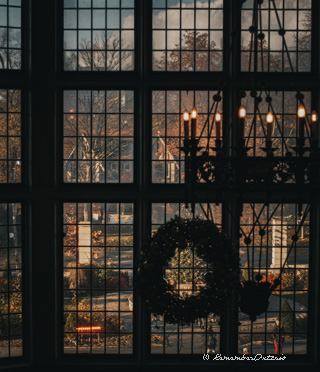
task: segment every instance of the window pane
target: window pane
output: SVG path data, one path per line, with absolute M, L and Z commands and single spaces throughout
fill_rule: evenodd
M 298 205 L 294 204 L 284 204 L 280 203 L 267 205 L 259 204 L 244 204 L 241 220 L 240 259 L 242 270 L 241 278 L 243 282 L 250 280 L 255 280 L 256 275 L 260 273 L 263 277 L 262 281 L 268 280 L 271 284 L 276 279 L 283 267 L 281 283 L 270 296 L 268 310 L 257 317 L 256 321 L 252 323 L 247 315 L 239 311 L 239 321 L 238 350 L 239 354 L 244 354 L 244 347 L 251 354 L 274 354 L 278 352 L 285 355 L 290 354 L 307 354 L 309 268 L 310 220 L 307 205 L 302 205 L 302 215 L 300 215 Z M 251 241 L 247 246 L 244 240 L 249 236 Z M 298 241 L 294 241 L 293 235 L 297 235 Z M 280 326 L 275 325 L 278 319 Z
M 212 96 L 218 93 L 215 91 L 196 91 L 192 90 L 186 91 L 153 91 L 152 98 L 152 183 L 183 183 L 185 175 L 184 168 L 184 152 L 179 148 L 183 146 L 184 132 L 183 114 L 186 109 L 189 113 L 195 106 L 198 111 L 196 137 L 199 137 L 203 129 L 203 135 L 198 145 L 213 154 L 211 147 L 214 147 L 214 141 L 216 137 L 216 128 L 212 126 L 213 112 L 209 117 L 209 112 L 213 102 Z M 210 148 L 206 148 L 209 133 L 211 133 Z M 218 110 L 222 115 L 222 99 L 218 105 Z
M 0 183 L 21 183 L 21 90 L 12 90 L 0 89 Z
M 129 203 L 64 203 L 64 241 L 63 250 L 64 272 L 63 277 L 64 325 L 64 352 L 70 354 L 79 354 L 83 353 L 96 354 L 132 354 L 133 350 L 133 236 L 133 227 L 134 219 L 133 204 Z
M 244 4 L 242 12 L 241 37 L 241 67 L 242 71 L 254 71 L 254 65 L 257 64 L 257 71 L 264 72 L 307 72 L 311 71 L 311 1 L 287 1 L 265 1 L 259 11 L 254 11 L 253 7 L 254 1 L 248 1 Z M 255 43 L 254 32 L 252 35 L 249 30 L 253 23 L 253 13 L 256 14 L 256 23 L 258 27 L 257 38 L 258 53 L 256 63 L 253 50 L 251 48 Z M 279 33 L 280 28 L 283 32 Z
M 263 91 L 259 96 L 263 99 L 257 106 L 256 116 L 254 114 L 254 98 L 247 91 L 246 97 L 242 99 L 242 104 L 247 108 L 246 124 L 244 134 L 247 142 L 247 146 L 251 148 L 248 152 L 248 155 L 261 156 L 266 156 L 266 152 L 262 150 L 265 146 L 265 134 L 267 129 L 266 117 L 269 111 L 274 112 L 274 121 L 272 125 L 271 135 L 272 145 L 275 149 L 274 154 L 277 156 L 284 156 L 289 150 L 293 155 L 297 154 L 291 148 L 296 146 L 299 133 L 298 128 L 298 122 L 297 111 L 300 103 L 296 98 L 296 91 Z M 302 92 L 304 96 L 304 104 L 307 114 L 307 120 L 311 123 L 311 92 Z M 308 138 L 310 134 L 308 127 L 304 125 L 304 138 Z M 271 103 L 266 101 L 271 98 Z M 256 118 L 256 125 L 254 122 L 254 118 Z
M 222 48 L 223 8 L 223 2 L 212 3 L 209 9 L 209 0 L 199 0 L 195 2 L 187 0 L 175 0 L 166 2 L 164 1 L 153 1 L 153 70 L 158 71 L 222 71 Z
M 219 317 L 212 314 L 207 318 L 200 318 L 191 325 L 179 326 L 165 322 L 162 316 L 151 314 L 151 354 L 209 354 L 218 353 L 220 349 L 220 332 Z M 204 279 L 204 275 L 207 270 L 207 263 L 192 253 L 190 249 L 182 251 L 177 250 L 176 254 L 170 263 L 166 273 L 166 279 L 171 280 L 175 289 L 182 295 L 185 293 L 196 293 L 203 285 Z M 152 203 L 152 233 L 154 234 L 162 224 L 169 221 L 176 216 L 183 218 L 193 218 L 190 209 L 185 209 L 185 204 L 181 203 Z M 205 220 L 210 208 L 216 224 L 221 228 L 221 205 L 211 204 L 195 204 L 195 216 Z
M 9 4 L 6 0 L 5 2 L 0 2 L 0 69 L 21 69 L 21 1 L 10 1 Z
M 133 183 L 134 137 L 134 98 L 133 91 L 98 91 L 64 91 L 64 182 L 93 183 Z
M 0 358 L 13 357 L 18 357 L 23 355 L 23 327 L 22 323 L 23 319 L 22 304 L 22 250 L 21 225 L 21 203 L 0 203 L 0 298 Z
M 65 1 L 64 6 L 64 70 L 90 71 L 134 71 L 134 1 L 108 1 L 94 0 L 92 1 L 80 1 L 77 8 L 76 2 Z

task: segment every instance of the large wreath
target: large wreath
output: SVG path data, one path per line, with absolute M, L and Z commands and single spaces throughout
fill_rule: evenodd
M 233 249 L 230 241 L 226 234 L 220 231 L 212 221 L 197 219 L 184 219 L 177 217 L 160 227 L 153 237 L 149 239 L 143 248 L 141 258 L 136 277 L 137 286 L 152 313 L 164 316 L 166 322 L 183 325 L 192 323 L 198 318 L 206 317 L 212 313 L 220 315 L 231 289 L 235 288 L 239 280 L 239 257 Z M 193 253 L 207 264 L 207 271 L 204 276 L 205 282 L 198 292 L 194 294 L 181 296 L 174 288 L 171 282 L 165 278 L 166 269 L 178 250 L 181 252 L 187 249 L 192 249 Z

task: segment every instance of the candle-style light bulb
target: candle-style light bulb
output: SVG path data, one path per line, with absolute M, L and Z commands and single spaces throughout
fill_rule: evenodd
M 311 116 L 312 126 L 311 131 L 312 129 L 312 136 L 314 141 L 317 142 L 318 140 L 318 115 L 316 111 L 312 111 Z
M 304 127 L 305 121 L 306 111 L 303 105 L 301 104 L 298 109 L 297 113 L 298 119 L 298 138 L 302 141 L 304 138 Z M 303 145 L 303 143 L 300 144 Z
M 239 117 L 239 137 L 240 139 L 244 139 L 244 130 L 245 124 L 246 110 L 244 106 L 240 106 L 238 113 Z
M 245 118 L 246 116 L 246 110 L 244 106 L 240 106 L 238 113 L 240 119 L 241 118 Z
M 184 125 L 185 140 L 189 140 L 189 122 L 190 116 L 188 112 L 186 110 L 183 115 Z
M 196 128 L 197 114 L 198 114 L 196 109 L 194 108 L 191 112 L 191 139 L 194 140 L 196 136 Z
M 311 118 L 312 122 L 317 122 L 318 120 L 318 115 L 316 111 L 312 111 Z
M 221 140 L 221 114 L 218 112 L 217 111 L 215 116 L 216 130 L 216 138 L 217 140 Z
M 274 122 L 274 117 L 272 113 L 270 111 L 267 115 L 266 119 L 267 123 L 267 141 L 271 141 L 272 128 L 273 120 Z
M 305 118 L 306 114 L 306 111 L 303 105 L 301 104 L 298 109 L 297 114 L 298 117 L 301 118 Z

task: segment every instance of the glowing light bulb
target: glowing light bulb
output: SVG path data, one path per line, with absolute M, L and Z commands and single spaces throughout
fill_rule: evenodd
M 306 114 L 306 111 L 303 105 L 301 104 L 298 109 L 297 114 L 298 117 L 301 118 L 305 118 Z
M 184 121 L 188 121 L 189 119 L 189 114 L 186 110 L 183 115 L 183 117 Z
M 215 120 L 217 121 L 221 121 L 221 115 L 218 111 L 215 116 Z
M 192 119 L 196 119 L 197 118 L 197 114 L 198 114 L 196 109 L 194 108 L 191 112 L 191 117 Z
M 270 111 L 267 115 L 266 119 L 267 123 L 271 124 L 273 122 L 274 118 L 273 114 L 272 114 Z
M 317 122 L 318 120 L 318 115 L 316 111 L 312 111 L 311 118 L 312 122 Z
M 240 119 L 241 118 L 245 118 L 246 116 L 246 110 L 244 106 L 240 106 L 238 113 Z

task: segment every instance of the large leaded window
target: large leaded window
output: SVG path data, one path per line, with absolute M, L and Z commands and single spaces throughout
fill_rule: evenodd
M 319 238 L 320 208 L 319 193 L 308 180 L 319 177 L 310 166 L 302 170 L 308 179 L 290 177 L 285 164 L 301 171 L 312 150 L 312 164 L 317 163 L 316 137 L 320 132 L 311 121 L 311 111 L 320 111 L 319 65 L 320 57 L 319 30 L 320 2 L 316 0 L 66 0 L 60 1 L 22 0 L 0 0 L 0 366 L 35 368 L 110 368 L 172 369 L 225 367 L 227 362 L 212 361 L 215 353 L 230 357 L 246 354 L 276 355 L 275 340 L 282 340 L 281 351 L 286 357 L 280 366 L 312 364 L 318 361 L 317 315 L 319 311 Z M 176 217 L 214 220 L 218 228 L 229 236 L 240 263 L 239 293 L 233 292 L 220 314 L 211 314 L 188 325 L 171 324 L 147 308 L 135 280 L 142 250 L 160 226 Z M 197 294 L 205 285 L 205 273 L 211 270 L 210 265 L 194 255 L 190 241 L 185 250 L 177 250 L 165 270 L 165 276 L 178 296 Z M 248 280 L 274 283 L 281 272 L 280 284 L 270 295 L 268 309 L 257 316 L 255 321 L 243 312 L 238 296 Z M 282 172 L 284 183 L 269 182 L 265 170 L 270 163 Z M 208 172 L 191 173 L 196 168 L 190 144 L 206 162 Z M 197 109 L 196 121 L 186 123 L 183 116 Z M 296 117 L 300 104 L 306 111 L 305 122 Z M 238 112 L 242 104 L 246 110 L 246 118 L 240 122 Z M 257 363 L 243 361 L 244 369 L 257 368 Z M 242 172 L 247 182 L 237 183 L 236 176 Z M 272 112 L 272 126 L 267 127 L 266 116 Z M 273 368 L 272 362 L 261 362 L 262 367 Z M 244 164 L 257 164 L 261 167 L 244 168 Z M 217 182 L 219 172 L 223 175 L 221 183 Z M 203 354 L 208 354 L 210 360 L 203 360 Z

